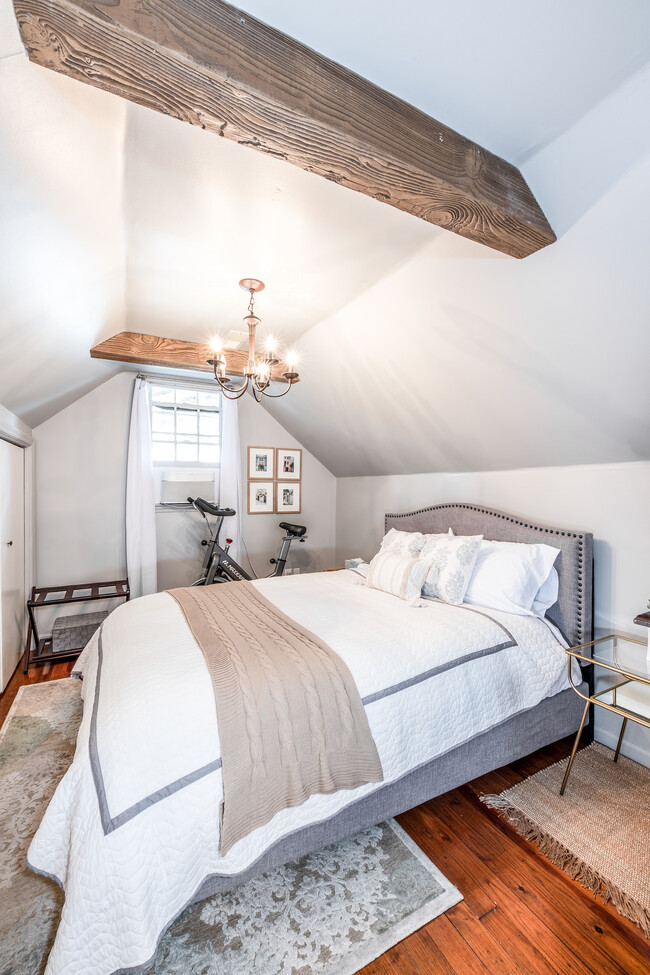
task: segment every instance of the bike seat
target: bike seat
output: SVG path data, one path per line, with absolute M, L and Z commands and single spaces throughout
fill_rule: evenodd
M 297 525 L 289 523 L 283 522 L 279 523 L 279 527 L 286 531 L 290 535 L 297 537 L 301 537 L 305 535 L 306 531 L 306 526 Z
M 205 513 L 208 513 L 216 517 L 224 516 L 225 517 L 234 516 L 236 512 L 231 508 L 220 508 L 211 504 L 200 498 L 193 499 L 189 496 L 187 501 Z

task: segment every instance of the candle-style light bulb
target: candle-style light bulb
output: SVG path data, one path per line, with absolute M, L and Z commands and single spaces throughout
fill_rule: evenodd
M 265 346 L 267 353 L 271 354 L 275 351 L 277 344 L 275 337 L 273 335 L 269 335 L 266 339 Z
M 210 347 L 214 353 L 219 354 L 222 349 L 222 341 L 219 335 L 214 335 L 210 342 Z
M 294 349 L 288 352 L 286 358 L 286 362 L 289 367 L 293 370 L 297 364 L 298 360 L 298 356 Z

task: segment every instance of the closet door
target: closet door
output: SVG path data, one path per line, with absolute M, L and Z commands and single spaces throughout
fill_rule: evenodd
M 26 598 L 25 589 L 25 511 L 24 450 L 0 439 L 0 645 L 0 689 L 4 689 L 13 673 L 23 650 L 23 642 Z

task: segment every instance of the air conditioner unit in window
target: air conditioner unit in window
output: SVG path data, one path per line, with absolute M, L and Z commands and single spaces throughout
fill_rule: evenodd
M 215 472 L 208 470 L 194 470 L 166 469 L 162 471 L 160 499 L 162 503 L 181 503 L 187 501 L 188 496 L 202 498 L 210 503 L 216 503 L 216 495 L 217 485 Z

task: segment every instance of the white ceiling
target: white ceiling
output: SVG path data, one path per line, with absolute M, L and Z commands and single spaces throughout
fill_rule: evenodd
M 454 3 L 404 1 L 397 9 L 385 0 L 307 4 L 294 0 L 249 0 L 248 11 L 398 95 L 522 168 L 561 240 L 523 262 L 509 259 L 290 166 L 31 65 L 22 51 L 9 0 L 0 1 L 0 402 L 34 426 L 119 368 L 87 357 L 90 346 L 125 328 L 199 341 L 237 327 L 246 309 L 238 278 L 259 275 L 268 286 L 256 305 L 265 327 L 301 345 L 303 382 L 272 410 L 288 429 L 337 474 L 470 469 L 649 458 L 647 383 L 637 363 L 648 351 L 647 241 L 648 75 L 650 5 L 644 0 L 548 0 L 543 4 L 472 0 Z M 611 378 L 627 387 L 625 397 L 611 397 Z
M 306 3 L 299 0 L 249 0 L 244 6 L 249 13 L 359 74 L 518 166 L 532 153 L 555 138 L 647 61 L 650 50 L 650 4 L 645 0 L 509 0 L 403 0 L 398 4 L 384 0 L 330 0 L 326 3 Z
M 224 335 L 233 329 L 242 329 L 248 298 L 237 286 L 243 276 L 259 277 L 267 288 L 258 298 L 256 310 L 262 320 L 261 333 L 272 332 L 291 342 L 317 323 L 338 310 L 443 231 L 393 208 L 377 206 L 375 201 L 281 162 L 131 104 L 127 116 L 125 195 L 127 268 L 126 319 L 129 330 L 207 342 L 216 332 Z

